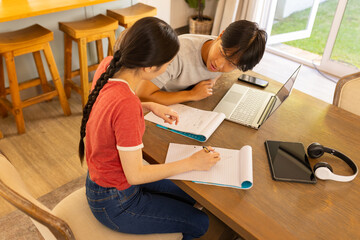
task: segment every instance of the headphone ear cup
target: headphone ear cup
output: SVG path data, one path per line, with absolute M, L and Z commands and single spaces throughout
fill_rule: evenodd
M 328 163 L 324 162 L 320 162 L 315 164 L 313 170 L 314 168 L 315 176 L 318 178 L 324 180 L 330 179 L 331 174 L 332 176 L 333 170 L 332 168 Z
M 307 149 L 307 154 L 308 152 L 309 157 L 313 158 L 317 158 L 321 157 L 324 153 L 324 149 L 322 145 L 318 143 L 313 143 L 309 145 Z
M 317 169 L 321 167 L 325 167 L 328 168 L 332 173 L 333 171 L 333 170 L 330 164 L 329 164 L 325 162 L 319 162 L 315 164 L 313 168 L 315 172 L 316 170 Z

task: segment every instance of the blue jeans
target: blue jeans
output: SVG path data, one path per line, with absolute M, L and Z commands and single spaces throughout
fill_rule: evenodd
M 151 183 L 133 186 L 125 190 L 120 191 L 115 188 L 105 188 L 98 185 L 90 179 L 88 174 L 86 182 L 86 194 L 89 205 L 95 217 L 104 225 L 116 231 L 134 234 L 167 233 L 179 232 L 183 233 L 183 240 L 198 238 L 205 234 L 209 225 L 209 220 L 207 215 L 203 212 L 193 207 L 195 200 L 188 195 L 173 183 L 169 180 L 163 180 Z

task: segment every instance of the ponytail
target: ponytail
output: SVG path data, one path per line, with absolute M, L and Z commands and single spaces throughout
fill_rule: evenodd
M 88 121 L 92 108 L 101 90 L 108 81 L 109 78 L 113 77 L 113 76 L 116 72 L 120 70 L 121 66 L 120 60 L 121 58 L 121 54 L 119 49 L 115 54 L 109 65 L 109 66 L 105 72 L 105 73 L 101 74 L 100 78 L 98 79 L 94 88 L 91 92 L 88 98 L 88 100 L 83 110 L 83 116 L 80 129 L 80 133 L 79 150 L 78 148 L 81 165 L 82 163 L 83 165 L 84 154 L 84 150 L 85 148 L 83 138 L 85 137 L 86 133 L 86 125 Z

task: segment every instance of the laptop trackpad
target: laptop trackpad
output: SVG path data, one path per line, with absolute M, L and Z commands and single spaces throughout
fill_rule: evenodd
M 221 112 L 225 114 L 226 118 L 229 118 L 231 114 L 240 100 L 243 96 L 243 93 L 242 93 L 235 91 L 229 91 L 219 103 L 215 108 L 213 111 L 217 112 Z
M 229 93 L 228 91 L 228 95 L 227 93 L 223 100 L 227 102 L 234 103 L 232 104 L 237 104 L 240 99 L 242 98 L 243 94 L 242 94 L 238 92 L 230 91 Z

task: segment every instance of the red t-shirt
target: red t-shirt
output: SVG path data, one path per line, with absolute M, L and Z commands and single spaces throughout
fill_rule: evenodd
M 145 129 L 144 117 L 140 100 L 130 88 L 126 81 L 118 79 L 109 79 L 108 83 L 105 84 L 94 104 L 88 121 L 86 127 L 86 158 L 89 172 L 92 180 L 102 187 L 114 187 L 120 190 L 126 189 L 130 186 L 125 177 L 118 152 L 118 150 L 125 151 L 134 151 L 143 147 L 142 139 Z
M 92 83 L 91 90 L 93 90 L 98 79 L 100 78 L 101 74 L 105 72 L 110 63 L 113 58 L 113 56 L 108 56 L 102 60 L 99 65 L 96 71 L 95 72 Z

